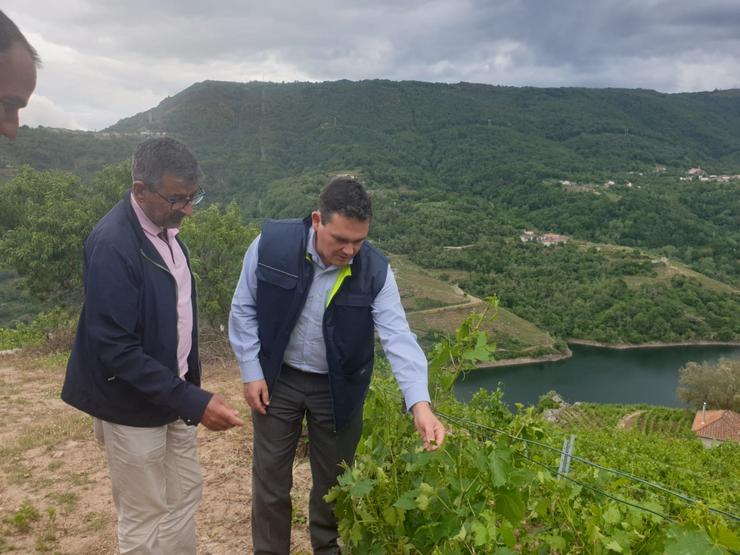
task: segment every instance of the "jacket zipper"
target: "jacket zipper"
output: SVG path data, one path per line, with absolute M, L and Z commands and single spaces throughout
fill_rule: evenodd
M 166 272 L 171 277 L 174 282 L 176 290 L 176 301 L 175 305 L 176 315 L 177 320 L 177 308 L 179 301 L 179 287 L 176 280 L 174 276 L 169 269 L 150 258 L 146 254 L 141 248 L 140 252 L 145 259 L 154 265 L 158 268 Z M 176 330 L 177 344 L 179 346 L 180 337 L 179 336 L 179 326 L 176 326 Z M 180 376 L 179 362 L 176 353 L 177 375 Z

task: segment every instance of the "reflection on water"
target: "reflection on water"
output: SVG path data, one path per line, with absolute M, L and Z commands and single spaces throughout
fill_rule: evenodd
M 688 362 L 714 362 L 723 357 L 740 358 L 740 347 L 711 346 L 646 348 L 624 350 L 572 345 L 573 357 L 568 359 L 555 362 L 483 369 L 472 372 L 456 384 L 456 393 L 459 400 L 466 401 L 480 388 L 493 390 L 500 381 L 504 392 L 504 400 L 511 405 L 518 401 L 527 405 L 536 403 L 540 395 L 554 389 L 569 402 L 581 401 L 603 403 L 641 403 L 677 407 L 684 406 L 675 394 L 678 385 L 678 370 Z

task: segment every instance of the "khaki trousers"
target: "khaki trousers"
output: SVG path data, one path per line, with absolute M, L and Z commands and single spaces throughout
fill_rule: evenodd
M 118 542 L 121 555 L 187 555 L 197 553 L 194 515 L 202 495 L 202 479 L 197 454 L 196 427 L 187 425 L 181 420 L 160 427 L 146 428 L 126 426 L 98 420 L 95 424 L 98 432 L 101 428 L 108 459 L 114 502 L 118 516 Z

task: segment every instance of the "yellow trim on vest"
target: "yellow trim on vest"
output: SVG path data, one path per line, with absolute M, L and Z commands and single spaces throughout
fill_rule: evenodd
M 352 274 L 351 265 L 346 265 L 339 270 L 337 277 L 328 299 L 326 303 L 326 308 L 327 308 L 338 291 L 346 277 L 353 275 Z

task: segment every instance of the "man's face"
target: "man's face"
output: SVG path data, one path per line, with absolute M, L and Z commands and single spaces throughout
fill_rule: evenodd
M 312 223 L 316 239 L 315 246 L 324 264 L 340 267 L 347 265 L 352 258 L 358 253 L 369 232 L 370 222 L 347 217 L 337 213 L 332 214 L 325 224 L 321 222 L 321 216 L 319 211 L 313 211 L 312 216 Z
M 0 133 L 11 139 L 15 138 L 19 124 L 19 110 L 25 107 L 36 85 L 36 68 L 30 53 L 21 43 L 14 42 L 7 51 L 0 53 Z
M 187 199 L 196 193 L 198 189 L 197 183 L 184 180 L 171 174 L 165 173 L 161 180 L 161 187 L 154 192 L 141 181 L 134 181 L 133 186 L 135 199 L 149 219 L 155 224 L 163 228 L 178 228 L 185 217 L 192 215 L 193 207 L 191 203 L 180 209 L 174 209 L 167 199 L 175 201 Z

